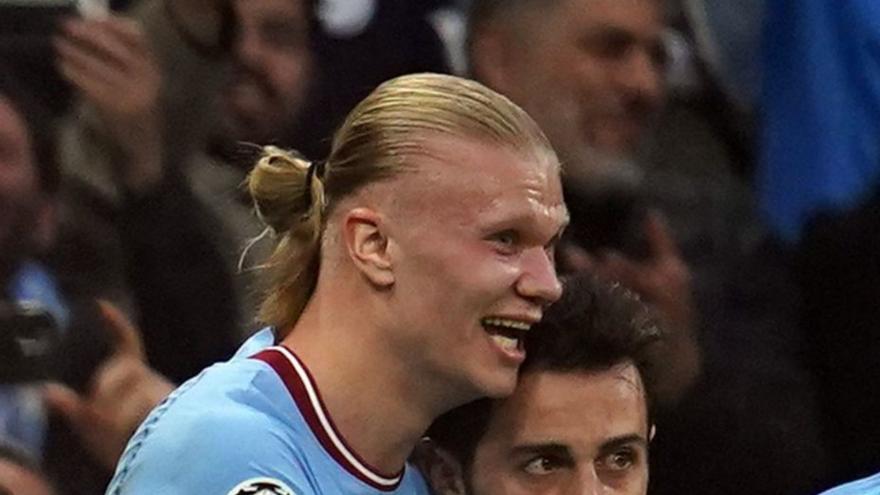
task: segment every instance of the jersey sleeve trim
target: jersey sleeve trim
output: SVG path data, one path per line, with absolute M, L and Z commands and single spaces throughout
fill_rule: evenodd
M 253 358 L 267 363 L 279 376 L 291 395 L 309 427 L 327 453 L 345 470 L 367 485 L 382 491 L 394 491 L 400 484 L 404 473 L 403 469 L 395 475 L 383 474 L 368 464 L 356 453 L 351 449 L 337 429 L 325 407 L 312 377 L 308 370 L 291 349 L 283 346 L 276 346 L 267 349 L 253 356 Z

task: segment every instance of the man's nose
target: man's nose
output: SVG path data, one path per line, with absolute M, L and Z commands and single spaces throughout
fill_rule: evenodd
M 578 476 L 575 477 L 572 484 L 566 492 L 566 495 L 604 495 L 606 491 L 601 479 L 594 466 L 590 465 L 587 469 L 578 469 Z
M 258 66 L 262 63 L 263 53 L 263 43 L 259 36 L 255 33 L 246 32 L 246 30 L 242 30 L 237 37 L 235 46 L 235 50 L 238 60 L 244 65 L 251 67 Z
M 659 107 L 665 92 L 665 86 L 662 68 L 647 49 L 635 46 L 623 62 L 618 76 L 620 85 L 626 90 L 631 98 L 638 99 L 640 103 L 651 109 Z
M 517 285 L 517 290 L 521 296 L 531 300 L 542 306 L 546 306 L 559 299 L 562 293 L 562 285 L 558 277 L 552 257 L 544 248 L 536 247 L 529 250 L 524 254 L 522 272 Z

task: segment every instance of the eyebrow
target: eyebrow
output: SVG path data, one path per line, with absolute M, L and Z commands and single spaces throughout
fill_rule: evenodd
M 531 222 L 535 218 L 532 212 L 524 208 L 520 211 L 515 211 L 511 216 L 499 218 L 491 213 L 487 215 L 486 222 L 483 228 L 488 231 L 492 231 L 509 226 L 514 226 L 526 222 Z M 561 219 L 559 226 L 554 234 L 550 239 L 551 241 L 560 239 L 570 223 L 570 214 L 567 207 L 563 206 L 563 210 L 564 215 Z
M 571 450 L 567 445 L 555 442 L 550 442 L 546 443 L 539 443 L 518 445 L 511 450 L 514 455 L 521 454 L 541 454 L 546 455 L 550 454 L 564 458 L 573 458 Z
M 662 44 L 662 40 L 661 36 L 639 36 L 635 34 L 630 30 L 611 24 L 606 24 L 602 23 L 582 32 L 581 40 L 592 42 L 613 38 L 620 41 L 630 44 L 637 44 L 655 45 Z
M 636 434 L 630 434 L 613 438 L 603 443 L 600 448 L 601 452 L 611 451 L 627 445 L 635 444 L 644 448 L 647 449 L 648 443 L 646 439 L 642 435 Z

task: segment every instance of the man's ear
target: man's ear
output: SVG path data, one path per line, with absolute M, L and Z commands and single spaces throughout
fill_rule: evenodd
M 347 212 L 343 220 L 343 236 L 349 256 L 355 265 L 370 282 L 377 286 L 387 288 L 394 284 L 395 280 L 389 250 L 389 239 L 384 229 L 382 216 L 374 210 L 367 208 L 356 208 Z
M 412 461 L 419 469 L 429 484 L 434 495 L 467 495 L 464 480 L 464 471 L 461 463 L 448 452 L 429 439 L 423 439 L 417 446 L 413 454 Z

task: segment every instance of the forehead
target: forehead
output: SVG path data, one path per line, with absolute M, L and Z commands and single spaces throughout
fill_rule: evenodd
M 570 27 L 584 29 L 596 29 L 607 28 L 621 30 L 640 37 L 653 38 L 659 37 L 664 27 L 664 6 L 662 0 L 558 0 L 555 11 L 555 18 L 561 20 Z
M 563 202 L 558 161 L 552 151 L 541 149 L 522 151 L 474 139 L 430 134 L 418 140 L 419 151 L 407 159 L 414 173 L 401 174 L 399 184 L 394 184 L 395 195 L 408 203 L 427 206 L 432 211 L 443 210 L 443 215 L 457 217 L 469 217 L 473 215 L 490 215 L 496 211 L 514 208 L 536 209 L 560 222 L 567 220 L 567 212 Z
M 567 445 L 576 452 L 592 451 L 609 439 L 635 434 L 647 435 L 647 406 L 642 382 L 636 368 L 629 362 L 605 370 L 592 372 L 558 372 L 532 371 L 522 376 L 513 395 L 499 404 L 494 412 L 486 435 L 481 443 L 494 443 L 502 452 L 517 445 L 551 443 Z

